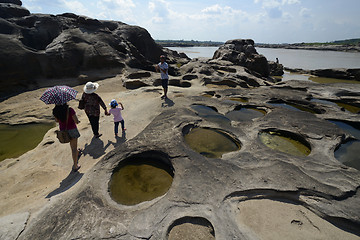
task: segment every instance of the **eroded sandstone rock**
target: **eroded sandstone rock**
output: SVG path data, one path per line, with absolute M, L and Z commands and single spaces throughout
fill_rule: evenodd
M 85 181 L 65 197 L 52 201 L 24 231 L 18 239 L 36 239 L 42 236 L 59 239 L 85 238 L 150 239 L 165 239 L 172 234 L 175 226 L 184 227 L 181 234 L 192 234 L 187 231 L 193 227 L 195 231 L 200 231 L 201 235 L 210 233 L 216 239 L 258 239 L 257 234 L 263 234 L 258 228 L 245 229 L 243 221 L 238 221 L 252 209 L 246 205 L 264 200 L 269 203 L 263 207 L 276 204 L 288 211 L 284 213 L 277 211 L 271 215 L 277 220 L 287 217 L 289 226 L 312 227 L 311 222 L 316 222 L 318 231 L 326 235 L 325 225 L 330 225 L 340 239 L 357 239 L 360 234 L 360 197 L 359 192 L 360 172 L 353 168 L 345 166 L 334 158 L 333 151 L 338 144 L 351 136 L 327 120 L 335 118 L 350 121 L 357 121 L 358 115 L 349 113 L 343 113 L 338 106 L 319 102 L 311 102 L 313 98 L 334 100 L 345 99 L 357 91 L 354 87 L 336 84 L 329 86 L 314 83 L 295 81 L 290 81 L 269 87 L 219 90 L 211 93 L 215 98 L 196 96 L 184 98 L 155 118 L 139 135 L 116 148 L 106 156 L 89 172 Z M 170 189 L 163 196 L 131 206 L 124 206 L 113 201 L 109 193 L 109 182 L 113 173 L 123 161 L 136 156 L 150 157 L 168 164 L 173 170 L 174 177 Z M 218 129 L 232 135 L 241 142 L 241 149 L 224 154 L 217 158 L 209 158 L 189 147 L 184 139 L 187 129 L 196 127 Z M 259 138 L 259 133 L 265 130 L 291 133 L 305 141 L 311 151 L 308 155 L 298 156 L 268 148 Z M 263 116 L 243 121 L 232 120 L 230 124 L 225 124 L 198 112 L 192 108 L 194 104 L 206 106 L 220 116 L 242 107 L 255 107 L 266 112 Z M 325 110 L 317 113 L 312 113 L 302 110 L 290 110 L 283 106 L 275 106 L 270 103 L 276 101 L 301 104 L 310 108 Z M 301 219 L 288 212 L 296 207 L 308 208 L 302 211 Z M 258 219 L 268 219 L 263 211 L 252 211 L 251 216 Z M 202 227 L 196 226 L 194 217 L 201 219 Z M 292 231 L 290 227 L 283 227 L 282 231 Z M 248 101 L 235 101 L 237 97 Z M 185 222 L 193 225 L 186 227 Z M 340 94 L 347 92 L 346 97 Z
M 258 73 L 264 77 L 269 77 L 270 72 L 267 60 L 263 55 L 258 54 L 254 46 L 254 41 L 250 39 L 236 39 L 227 41 L 224 45 L 220 46 L 218 50 L 214 54 L 213 59 L 227 60 L 233 63 L 233 64 L 243 66 L 249 68 L 249 69 Z

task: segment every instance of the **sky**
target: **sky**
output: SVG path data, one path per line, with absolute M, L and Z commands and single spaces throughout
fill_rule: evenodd
M 360 38 L 360 0 L 222 0 L 94 0 L 22 0 L 23 5 L 32 13 L 57 14 L 69 12 L 101 20 L 109 20 L 120 21 L 131 25 L 135 25 L 145 28 L 155 40 L 183 40 L 216 41 L 224 42 L 231 39 L 248 38 L 252 39 L 257 43 L 289 43 L 312 42 L 328 42 L 347 39 Z

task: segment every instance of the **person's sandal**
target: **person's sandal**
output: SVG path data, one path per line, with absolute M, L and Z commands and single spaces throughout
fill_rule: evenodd
M 72 168 L 73 173 L 74 172 L 77 172 L 81 167 L 79 164 L 77 168 Z

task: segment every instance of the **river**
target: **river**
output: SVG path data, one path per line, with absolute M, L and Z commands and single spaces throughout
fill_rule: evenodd
M 300 68 L 310 70 L 316 69 L 335 68 L 360 68 L 360 53 L 348 52 L 325 51 L 309 50 L 280 49 L 270 48 L 256 48 L 257 52 L 263 55 L 270 61 L 275 61 L 277 57 L 280 63 L 285 67 L 292 68 Z M 202 57 L 212 58 L 213 54 L 219 47 L 172 47 L 168 48 L 179 52 L 183 52 L 191 58 Z

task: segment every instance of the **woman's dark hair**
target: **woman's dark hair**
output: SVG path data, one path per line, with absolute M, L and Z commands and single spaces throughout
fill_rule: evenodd
M 63 122 L 67 121 L 66 120 L 67 112 L 67 110 L 69 106 L 66 104 L 62 104 L 64 105 L 56 105 L 53 109 L 53 115 L 58 119 Z

